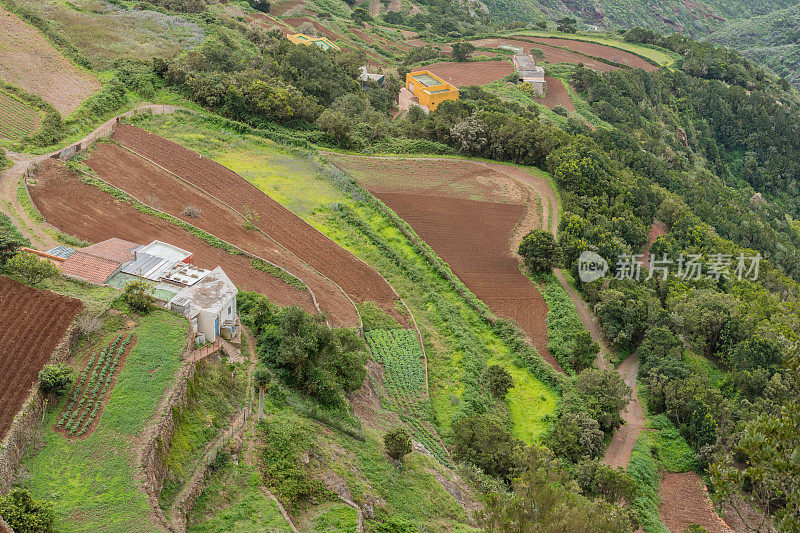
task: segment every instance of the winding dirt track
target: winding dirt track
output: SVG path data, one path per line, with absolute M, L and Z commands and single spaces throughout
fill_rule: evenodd
M 373 301 L 384 310 L 404 320 L 394 309 L 398 296 L 390 285 L 378 272 L 334 242 L 253 185 L 231 170 L 178 144 L 130 125 L 121 125 L 114 133 L 113 138 L 124 146 L 160 166 L 239 212 L 249 209 L 258 214 L 257 227 L 312 268 L 338 285 L 353 300 L 358 302 Z

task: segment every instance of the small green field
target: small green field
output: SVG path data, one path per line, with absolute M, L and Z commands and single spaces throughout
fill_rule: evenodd
M 150 532 L 153 526 L 147 520 L 149 509 L 146 496 L 134 476 L 135 444 L 147 422 L 153 415 L 160 397 L 173 380 L 180 365 L 180 355 L 185 343 L 188 329 L 186 321 L 181 317 L 165 311 L 157 310 L 138 320 L 133 331 L 137 339 L 119 376 L 96 430 L 86 439 L 69 440 L 52 429 L 67 398 L 48 409 L 44 419 L 40 446 L 23 459 L 22 466 L 22 485 L 53 503 L 58 532 Z M 106 315 L 102 342 L 107 343 L 119 336 L 116 330 L 127 318 L 117 313 Z M 82 363 L 89 357 L 92 347 L 86 346 L 75 355 L 76 362 Z
M 15 141 L 32 134 L 38 129 L 40 121 L 40 114 L 37 109 L 14 97 L 4 92 L 0 91 L 0 139 L 5 139 Z

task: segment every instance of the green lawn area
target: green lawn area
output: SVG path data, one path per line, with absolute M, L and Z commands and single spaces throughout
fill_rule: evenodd
M 290 532 L 291 528 L 281 514 L 276 504 L 261 489 L 261 477 L 255 468 L 242 463 L 239 467 L 230 464 L 222 470 L 213 474 L 197 501 L 196 506 L 190 514 L 187 531 L 191 533 L 248 533 L 256 531 L 283 532 Z
M 60 406 L 49 409 L 44 419 L 42 447 L 33 455 L 25 458 L 22 465 L 29 477 L 23 484 L 38 498 L 49 500 L 54 504 L 57 531 L 66 532 L 149 532 L 154 528 L 147 520 L 149 510 L 146 496 L 132 473 L 135 467 L 134 446 L 146 423 L 153 415 L 160 398 L 172 381 L 180 365 L 180 355 L 186 340 L 188 323 L 181 317 L 159 309 L 140 319 L 134 331 L 137 339 L 115 386 L 95 432 L 84 440 L 68 440 L 51 429 L 60 412 Z M 78 354 L 79 361 L 89 353 Z M 107 341 L 117 332 L 109 332 Z

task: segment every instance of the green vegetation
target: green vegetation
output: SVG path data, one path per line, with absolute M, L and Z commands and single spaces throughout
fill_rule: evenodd
M 235 466 L 232 462 L 213 472 L 188 519 L 188 531 L 192 533 L 244 533 L 252 531 L 264 531 L 287 532 L 292 531 L 281 514 L 277 506 L 262 490 L 260 476 L 254 467 L 243 464 Z
M 652 454 L 652 441 L 649 432 L 643 431 L 640 435 L 633 449 L 627 470 L 628 474 L 635 480 L 637 488 L 637 495 L 632 503 L 633 507 L 638 513 L 642 528 L 648 533 L 668 533 L 668 530 L 662 522 L 659 513 L 658 508 L 660 501 L 659 493 L 660 479 L 657 463 Z
M 57 364 L 47 364 L 39 373 L 39 381 L 41 389 L 44 393 L 58 395 L 66 391 L 72 383 L 73 377 L 73 372 L 69 365 L 62 363 Z
M 24 282 L 31 285 L 37 285 L 46 279 L 59 276 L 60 272 L 56 266 L 51 262 L 33 253 L 24 251 L 19 251 L 5 263 L 5 269 L 11 274 L 19 278 Z
M 3 519 L 15 532 L 24 533 L 49 533 L 53 532 L 54 516 L 51 506 L 47 503 L 34 500 L 26 489 L 14 488 L 5 496 L 0 496 L 0 515 Z
M 147 421 L 151 418 L 162 394 L 172 381 L 180 363 L 180 354 L 186 341 L 187 325 L 183 318 L 164 311 L 155 311 L 139 320 L 133 331 L 137 341 L 120 373 L 95 431 L 85 439 L 68 440 L 51 428 L 57 423 L 61 409 L 69 400 L 69 395 L 60 404 L 49 409 L 45 415 L 41 447 L 30 451 L 22 462 L 27 475 L 23 479 L 23 485 L 35 494 L 45 494 L 52 503 L 56 518 L 55 525 L 59 531 L 150 531 L 148 500 L 133 476 L 131 466 L 134 458 L 130 443 L 141 434 Z M 113 331 L 103 335 L 102 344 L 112 341 L 120 335 Z M 77 358 L 83 361 L 93 350 L 80 351 Z M 105 323 L 113 324 L 113 315 L 109 315 Z M 80 514 L 81 520 L 75 521 L 76 512 Z
M 236 415 L 244 400 L 246 371 L 242 366 L 230 365 L 221 360 L 210 359 L 199 363 L 194 377 L 188 386 L 186 406 L 173 412 L 175 427 L 164 462 L 166 472 L 159 502 L 165 510 L 169 508 L 183 485 L 194 472 L 205 451 L 205 447 L 225 428 Z
M 566 371 L 580 371 L 592 365 L 594 361 L 591 350 L 582 350 L 581 335 L 586 332 L 572 300 L 555 277 L 549 275 L 542 294 L 547 304 L 548 349 Z M 598 354 L 595 350 L 594 355 Z
M 399 460 L 412 451 L 412 445 L 411 438 L 405 428 L 400 427 L 396 429 L 388 432 L 384 436 L 384 445 L 387 451 L 387 453 L 392 459 Z

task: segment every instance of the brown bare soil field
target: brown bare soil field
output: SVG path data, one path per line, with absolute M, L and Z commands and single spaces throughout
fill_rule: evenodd
M 381 9 L 381 0 L 372 0 L 369 6 L 369 10 L 370 14 L 373 18 L 379 16 Z
M 418 38 L 414 38 L 406 41 L 409 45 L 416 47 L 425 46 L 431 45 L 434 49 L 439 49 L 443 54 L 448 55 L 452 55 L 452 45 L 449 44 L 431 43 Z
M 102 85 L 94 75 L 80 69 L 71 63 L 33 27 L 27 24 L 14 14 L 0 6 L 0 79 L 6 82 L 19 87 L 30 93 L 38 95 L 53 105 L 63 115 L 67 115 L 76 109 L 84 99 L 98 91 Z
M 394 312 L 397 295 L 379 273 L 354 256 L 237 174 L 217 163 L 177 144 L 132 126 L 122 125 L 115 132 L 113 138 L 126 147 L 147 158 L 238 210 L 248 207 L 260 215 L 259 228 L 310 266 L 339 285 L 356 302 L 372 301 L 388 312 Z
M 253 13 L 247 16 L 247 20 L 252 21 L 256 21 L 264 27 L 268 29 L 278 29 L 284 33 L 284 35 L 295 32 L 295 29 L 279 20 L 262 13 Z
M 655 219 L 650 229 L 647 242 L 642 252 L 642 264 L 649 268 L 650 254 L 650 249 L 652 244 L 658 237 L 666 235 L 668 229 L 665 223 L 657 219 Z
M 731 531 L 715 512 L 701 478 L 694 472 L 686 473 L 665 473 L 661 483 L 659 494 L 662 502 L 658 509 L 663 522 L 670 531 L 677 532 L 683 532 L 690 524 L 698 524 L 702 526 L 710 533 L 727 533 Z
M 525 53 L 529 53 L 531 48 L 538 48 L 544 51 L 545 56 L 544 60 L 552 64 L 561 63 L 576 64 L 583 63 L 585 67 L 601 72 L 620 70 L 616 66 L 560 48 L 521 40 L 501 38 L 489 38 L 472 41 L 476 47 L 489 47 L 494 48 L 503 45 L 508 45 L 518 47 L 522 47 Z
M 388 5 L 387 12 L 399 12 L 401 7 L 401 0 L 390 0 Z
M 304 281 L 313 293 L 320 307 L 334 327 L 357 327 L 359 323 L 358 315 L 353 305 L 338 287 L 290 253 L 281 245 L 263 233 L 244 228 L 245 220 L 233 210 L 154 164 L 122 147 L 111 143 L 99 143 L 86 162 L 103 180 L 127 192 L 142 202 L 196 226 L 242 249 L 280 266 Z M 182 211 L 189 205 L 199 207 L 201 217 L 187 217 Z
M 482 85 L 496 81 L 514 72 L 513 64 L 507 60 L 502 61 L 468 62 L 467 63 L 453 62 L 436 63 L 425 66 L 424 68 L 432 72 L 443 79 L 456 86 L 473 85 Z
M 288 12 L 298 7 L 298 6 L 302 7 L 304 12 L 309 12 L 305 8 L 305 4 L 300 0 L 290 0 L 276 5 L 272 5 L 269 10 L 270 14 L 279 16 L 283 16 Z
M 551 109 L 558 105 L 565 107 L 568 111 L 573 112 L 575 111 L 575 106 L 564 85 L 561 80 L 550 77 L 545 77 L 547 84 L 546 94 L 541 98 L 537 98 L 537 101 Z
M 552 38 L 529 37 L 537 42 L 557 47 L 564 47 L 588 55 L 608 60 L 634 68 L 640 68 L 648 72 L 652 72 L 659 69 L 657 66 L 638 56 L 629 52 L 605 45 L 591 42 L 570 39 Z
M 413 31 L 409 30 L 401 30 L 402 35 L 404 39 L 412 39 L 418 36 L 418 32 Z M 395 0 L 398 1 L 399 4 L 399 0 Z
M 332 156 L 331 160 L 361 183 L 411 225 L 418 234 L 449 265 L 460 280 L 498 316 L 513 319 L 523 330 L 542 356 L 560 372 L 562 368 L 549 352 L 546 322 L 547 305 L 535 286 L 521 271 L 510 242 L 517 226 L 528 210 L 524 204 L 526 198 L 520 185 L 497 169 L 463 161 L 413 159 L 367 158 Z
M 28 187 L 35 205 L 49 223 L 67 233 L 91 242 L 98 242 L 114 237 L 140 243 L 147 243 L 157 240 L 167 242 L 193 252 L 198 267 L 213 268 L 219 265 L 240 289 L 257 291 L 266 295 L 280 306 L 296 305 L 311 313 L 316 312 L 310 293 L 299 290 L 268 274 L 251 267 L 249 258 L 242 255 L 234 255 L 210 245 L 173 224 L 155 216 L 142 213 L 126 203 L 116 199 L 94 186 L 81 182 L 76 173 L 72 173 L 60 162 L 50 159 L 42 163 L 36 175 L 36 182 Z
M 43 366 L 49 361 L 53 351 L 64 337 L 73 319 L 84 307 L 80 300 L 61 296 L 49 291 L 40 290 L 18 283 L 6 277 L 0 276 L 0 318 L 3 322 L 3 331 L 0 335 L 0 389 L 3 401 L 0 407 L 0 441 L 4 438 L 14 418 L 29 394 Z
M 298 17 L 294 18 L 289 18 L 283 19 L 283 22 L 290 25 L 296 29 L 305 22 L 311 23 L 317 30 L 320 34 L 325 36 L 334 41 L 340 39 L 340 36 L 320 23 L 308 17 Z

